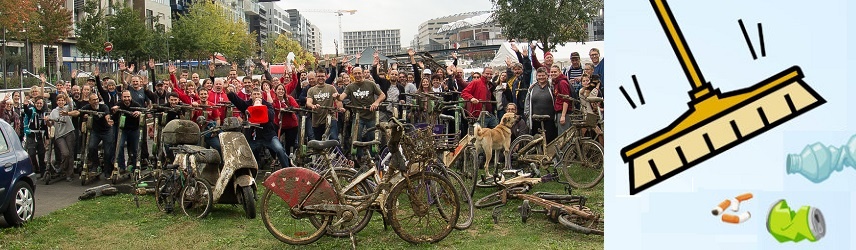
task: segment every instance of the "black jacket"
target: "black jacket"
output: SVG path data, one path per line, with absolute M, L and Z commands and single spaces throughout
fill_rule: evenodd
M 252 128 L 245 131 L 245 135 L 248 140 L 252 140 L 256 139 L 263 140 L 268 140 L 272 138 L 277 136 L 277 127 L 273 120 L 274 115 L 274 108 L 271 104 L 264 100 L 261 101 L 263 105 L 267 106 L 268 112 L 268 122 L 261 124 L 261 129 L 256 128 Z M 249 107 L 253 105 L 252 100 L 248 101 L 245 101 L 239 98 L 233 91 L 227 94 L 230 101 L 236 108 L 242 112 L 246 112 Z

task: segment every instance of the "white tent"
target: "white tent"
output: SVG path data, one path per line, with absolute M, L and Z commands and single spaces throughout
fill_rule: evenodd
M 580 55 L 582 63 L 591 62 L 591 59 L 588 57 L 590 49 L 595 48 L 599 49 L 600 53 L 600 58 L 604 58 L 604 41 L 590 41 L 592 42 L 578 43 L 567 43 L 563 46 L 557 46 L 552 53 L 554 58 L 554 62 L 565 62 L 570 63 L 570 54 L 573 52 L 578 52 Z M 543 62 L 543 52 L 539 49 L 537 54 L 539 61 Z
M 511 57 L 513 62 L 517 61 L 516 53 L 512 50 L 509 42 L 503 42 L 501 45 L 494 58 L 489 64 L 490 67 L 502 67 L 507 65 L 505 61 L 507 57 Z

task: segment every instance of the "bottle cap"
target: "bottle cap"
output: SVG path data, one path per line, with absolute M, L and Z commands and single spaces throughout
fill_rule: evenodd
M 786 167 L 787 165 L 787 173 L 789 174 L 798 173 L 801 169 L 802 168 L 801 163 L 801 158 L 799 154 L 789 154 L 788 153 Z

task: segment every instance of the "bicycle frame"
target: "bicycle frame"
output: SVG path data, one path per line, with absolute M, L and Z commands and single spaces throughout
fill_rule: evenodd
M 525 152 L 534 147 L 539 146 L 543 151 L 543 155 L 525 155 L 520 158 L 521 161 L 532 162 L 542 164 L 559 155 L 559 160 L 562 160 L 564 149 L 569 146 L 575 146 L 576 152 L 581 152 L 580 145 L 580 137 L 575 135 L 581 127 L 573 126 L 558 136 L 550 143 L 546 143 L 546 135 L 544 129 L 544 120 L 540 121 L 542 127 L 539 131 L 539 134 L 528 144 L 518 150 L 518 152 Z

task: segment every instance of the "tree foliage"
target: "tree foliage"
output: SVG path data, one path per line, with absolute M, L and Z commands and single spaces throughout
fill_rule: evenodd
M 83 54 L 92 57 L 101 57 L 104 51 L 103 47 L 106 40 L 106 25 L 103 11 L 100 7 L 100 1 L 96 0 L 87 0 L 83 6 L 83 16 L 80 20 L 77 26 L 77 41 L 76 48 Z
M 559 45 L 574 41 L 585 41 L 588 37 L 586 27 L 593 17 L 599 14 L 603 7 L 603 0 L 491 0 L 495 10 L 493 17 L 503 29 L 504 34 L 508 37 L 529 40 L 536 40 L 541 42 L 543 51 L 549 51 Z
M 36 12 L 37 8 L 34 0 L 4 0 L 0 2 L 0 25 L 7 30 L 7 39 L 11 39 L 24 40 L 26 34 L 21 31 L 26 30 L 33 30 L 34 27 L 38 27 L 35 21 L 37 17 L 33 14 Z
M 111 58 L 124 58 L 130 61 L 140 61 L 148 58 L 150 54 L 146 50 L 146 45 L 152 33 L 146 26 L 144 21 L 140 17 L 132 8 L 123 4 L 120 1 L 115 3 L 114 9 L 116 10 L 114 14 L 106 17 L 106 22 L 108 26 L 107 36 L 109 37 L 109 41 L 113 44 L 113 51 L 111 51 Z
M 188 14 L 180 16 L 173 26 L 173 38 L 169 44 L 175 44 L 176 53 L 185 58 L 207 58 L 215 53 L 221 53 L 230 60 L 237 61 L 248 58 L 257 51 L 254 34 L 248 33 L 247 24 L 240 20 L 234 20 L 223 6 L 209 1 L 198 1 L 191 6 Z
M 71 35 L 72 27 L 72 12 L 65 7 L 65 0 L 36 0 L 37 10 L 34 14 L 38 24 L 33 30 L 34 35 L 29 38 L 35 43 L 52 45 Z
M 297 41 L 292 39 L 287 35 L 277 35 L 268 37 L 264 42 L 263 45 L 264 56 L 268 61 L 276 63 L 282 62 L 286 62 L 288 53 L 292 51 L 295 55 L 295 65 L 305 65 L 308 63 L 309 67 L 306 68 L 314 68 L 316 61 L 313 54 L 303 49 Z

